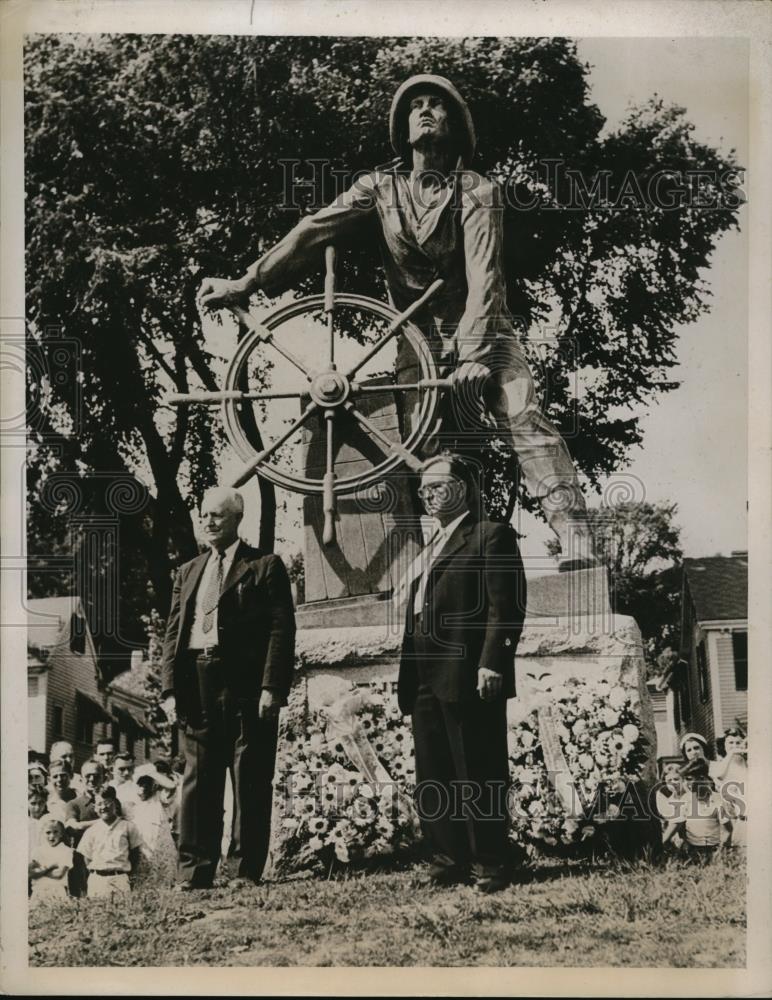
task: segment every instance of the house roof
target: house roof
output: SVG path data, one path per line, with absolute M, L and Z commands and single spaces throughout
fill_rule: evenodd
M 35 650 L 46 650 L 56 645 L 63 628 L 74 613 L 83 613 L 80 597 L 53 597 L 27 600 L 27 646 Z
M 115 692 L 122 692 L 147 701 L 146 675 L 149 664 L 146 660 L 136 664 L 130 669 L 119 674 L 109 683 L 109 690 Z
M 717 556 L 684 560 L 684 569 L 689 590 L 696 612 L 697 621 L 710 621 L 740 619 L 748 619 L 748 562 L 746 553 L 728 556 Z

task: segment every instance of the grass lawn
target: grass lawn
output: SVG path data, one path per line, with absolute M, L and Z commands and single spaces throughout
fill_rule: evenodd
M 728 856 L 703 869 L 674 860 L 659 865 L 610 862 L 588 867 L 543 864 L 527 873 L 525 882 L 485 897 L 466 887 L 436 889 L 419 887 L 415 869 L 278 882 L 236 889 L 225 886 L 204 892 L 178 895 L 166 890 L 134 894 L 116 906 L 102 900 L 69 902 L 30 910 L 30 966 L 37 966 L 445 966 L 565 966 L 744 967 L 745 960 L 746 871 L 743 858 Z

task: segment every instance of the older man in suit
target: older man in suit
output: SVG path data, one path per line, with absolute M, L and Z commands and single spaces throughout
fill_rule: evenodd
M 163 651 L 164 706 L 169 717 L 179 719 L 185 764 L 180 807 L 178 885 L 182 889 L 211 887 L 219 857 L 223 822 L 223 799 L 226 770 L 230 770 L 234 791 L 232 854 L 238 861 L 238 876 L 257 882 L 261 877 L 268 851 L 273 779 L 280 707 L 285 703 L 291 684 L 294 655 L 295 623 L 290 583 L 285 567 L 276 555 L 264 553 L 241 542 L 237 532 L 243 515 L 243 498 L 234 489 L 218 488 L 207 492 L 200 510 L 209 551 L 181 566 L 176 578 Z
M 506 701 L 515 694 L 514 658 L 525 615 L 526 584 L 515 533 L 509 525 L 482 520 L 475 473 L 460 457 L 441 455 L 425 464 L 419 493 L 428 512 L 439 526 L 424 550 L 409 588 L 398 690 L 401 710 L 412 715 L 416 760 L 416 801 L 424 833 L 433 855 L 428 880 L 442 885 L 471 879 L 480 891 L 493 892 L 508 884 L 506 791 L 509 783 Z

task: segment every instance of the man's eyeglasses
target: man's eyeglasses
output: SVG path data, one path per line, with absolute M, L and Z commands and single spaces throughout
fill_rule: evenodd
M 438 494 L 447 494 L 453 489 L 453 484 L 449 483 L 441 483 L 439 484 L 421 486 L 418 490 L 418 494 L 421 499 L 427 499 Z

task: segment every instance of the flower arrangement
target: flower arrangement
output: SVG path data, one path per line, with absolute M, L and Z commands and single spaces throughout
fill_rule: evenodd
M 381 768 L 380 780 L 370 780 L 353 766 L 343 741 L 330 735 L 330 714 L 318 709 L 306 712 L 301 724 L 287 729 L 276 766 L 282 866 L 286 869 L 328 871 L 336 863 L 345 864 L 393 852 L 415 840 L 415 820 L 410 804 L 415 777 L 412 733 L 399 710 L 389 684 L 374 683 L 365 689 L 352 687 L 352 694 L 364 694 L 355 718 L 360 737 L 367 740 Z
M 280 844 L 277 861 L 281 869 L 327 872 L 333 867 L 391 853 L 416 841 L 417 823 L 412 804 L 415 781 L 414 749 L 411 729 L 402 716 L 389 683 L 374 683 L 365 688 L 353 686 L 345 700 L 354 708 L 345 737 L 334 725 L 336 705 L 324 710 L 309 710 L 306 705 L 290 719 L 281 742 L 276 771 L 277 804 Z M 594 837 L 600 826 L 620 815 L 620 805 L 630 784 L 639 782 L 648 747 L 626 688 L 605 680 L 571 679 L 545 689 L 528 704 L 526 714 L 508 729 L 511 788 L 508 797 L 512 840 L 529 850 L 568 848 Z M 554 744 L 558 746 L 564 781 L 560 787 L 544 758 L 548 724 Z M 351 761 L 366 740 L 379 774 L 369 777 Z
M 525 846 L 551 847 L 574 844 L 593 837 L 599 826 L 620 815 L 620 805 L 630 784 L 638 782 L 646 759 L 647 743 L 641 733 L 639 720 L 632 708 L 631 697 L 626 688 L 605 681 L 573 678 L 545 690 L 526 716 L 509 729 L 509 753 L 512 784 L 509 799 L 512 839 Z M 562 789 L 558 791 L 559 780 L 549 774 L 544 751 L 544 734 L 540 730 L 541 710 L 548 709 L 550 722 L 558 741 L 561 753 Z

